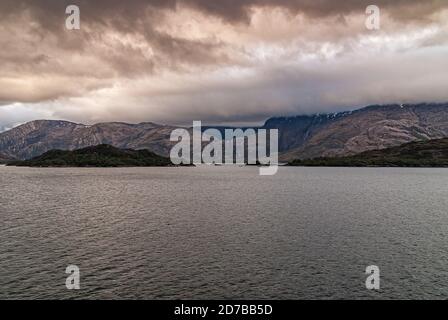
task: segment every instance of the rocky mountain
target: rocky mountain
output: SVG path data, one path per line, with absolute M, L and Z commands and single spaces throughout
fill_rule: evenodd
M 14 157 L 18 159 L 29 159 L 54 149 L 71 150 L 80 149 L 85 147 L 103 144 L 108 144 L 123 149 L 148 149 L 160 155 L 168 155 L 171 148 L 172 144 L 169 140 L 173 127 L 149 123 L 132 124 L 113 122 L 115 123 L 101 123 L 90 126 L 64 121 L 40 120 L 27 123 L 0 134 L 0 152 L 7 156 Z
M 365 151 L 365 152 L 351 156 L 341 157 L 319 158 L 304 160 L 295 160 L 289 163 L 289 165 L 296 166 L 359 166 L 414 167 L 448 167 L 448 138 L 441 139 L 420 141 L 407 143 L 399 146 L 378 150 Z
M 261 128 L 268 129 L 279 129 L 279 148 L 281 161 L 289 161 L 295 159 L 301 159 L 350 155 L 369 150 L 382 149 L 418 140 L 440 139 L 448 136 L 448 103 L 440 104 L 393 105 L 376 105 L 353 111 L 330 114 L 305 115 L 293 117 L 277 117 L 268 119 Z M 124 149 L 148 149 L 162 156 L 168 156 L 173 143 L 168 140 L 175 127 L 149 123 L 131 124 L 115 122 L 111 123 L 101 123 L 89 126 L 65 121 L 38 120 L 22 125 L 0 134 L 0 152 L 5 156 L 21 159 L 28 159 L 53 149 L 73 150 L 100 144 L 107 144 Z

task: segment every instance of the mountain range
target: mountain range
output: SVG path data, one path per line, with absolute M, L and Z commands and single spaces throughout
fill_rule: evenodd
M 260 129 L 279 129 L 279 144 L 280 160 L 284 161 L 322 157 L 348 156 L 370 150 L 384 149 L 413 141 L 448 138 L 448 103 L 425 103 L 423 104 L 411 104 L 375 105 L 352 111 L 326 114 L 303 115 L 291 117 L 276 117 L 268 119 Z M 169 140 L 171 132 L 178 127 L 147 122 L 136 124 L 113 122 L 88 125 L 56 120 L 37 120 L 16 127 L 0 134 L 0 153 L 6 158 L 29 159 L 54 149 L 73 150 L 101 144 L 109 144 L 121 149 L 148 149 L 162 156 L 167 156 L 174 143 Z

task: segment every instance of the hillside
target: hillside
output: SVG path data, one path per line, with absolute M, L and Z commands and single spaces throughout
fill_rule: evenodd
M 279 129 L 279 151 L 284 152 L 302 147 L 306 145 L 310 138 L 333 123 L 337 122 L 341 119 L 350 115 L 350 112 L 341 112 L 343 113 L 327 114 L 301 115 L 290 117 L 276 117 L 268 119 L 265 123 L 262 128 L 267 130 L 272 129 Z
M 72 151 L 56 150 L 49 151 L 40 156 L 33 158 L 29 160 L 9 162 L 8 165 L 17 166 L 44 167 L 120 167 L 143 166 L 172 166 L 170 159 L 159 156 L 147 150 L 141 150 L 119 149 L 112 146 L 103 144 L 103 145 L 94 146 Z
M 448 167 L 448 138 L 434 140 L 413 142 L 404 144 L 400 146 L 379 150 L 368 151 L 355 155 L 346 157 L 326 158 L 319 158 L 304 160 L 295 160 L 289 163 L 289 165 L 296 166 L 349 166 L 353 167 L 364 166 L 383 166 L 387 167 L 391 166 L 404 167 Z

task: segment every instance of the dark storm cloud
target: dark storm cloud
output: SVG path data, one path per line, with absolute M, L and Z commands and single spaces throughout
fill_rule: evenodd
M 374 1 L 368 0 L 346 0 L 342 1 L 328 0 L 224 0 L 220 1 L 198 0 L 185 0 L 177 2 L 183 2 L 207 13 L 216 15 L 232 22 L 239 21 L 249 21 L 250 8 L 263 6 L 270 7 L 282 7 L 288 9 L 294 13 L 302 13 L 311 17 L 320 18 L 334 15 L 338 16 L 342 16 L 350 14 L 354 12 L 363 12 L 368 5 L 373 4 L 391 12 L 396 19 L 421 19 L 434 12 L 448 6 L 447 2 L 443 0 L 432 0 L 427 1 L 417 0 L 378 0 Z
M 378 0 L 374 1 L 360 0 L 346 0 L 342 1 L 326 0 L 223 0 L 216 1 L 204 0 L 129 0 L 125 1 L 115 0 L 2 0 L 0 7 L 3 16 L 26 9 L 32 11 L 33 15 L 41 21 L 42 25 L 53 28 L 57 21 L 63 19 L 60 15 L 69 4 L 75 4 L 83 8 L 84 19 L 89 22 L 93 21 L 106 24 L 112 19 L 120 23 L 117 27 L 131 30 L 135 23 L 146 9 L 157 10 L 164 9 L 175 10 L 178 5 L 186 5 L 206 13 L 218 16 L 231 22 L 247 20 L 250 14 L 250 8 L 263 6 L 272 7 L 280 7 L 288 9 L 295 13 L 301 13 L 318 18 L 333 15 L 346 15 L 356 11 L 362 11 L 371 3 L 389 11 L 399 19 L 420 19 L 425 16 L 448 6 L 446 0 Z M 60 19 L 48 19 L 52 16 Z

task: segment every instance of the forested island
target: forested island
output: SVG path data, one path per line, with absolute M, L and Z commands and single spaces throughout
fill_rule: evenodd
M 143 150 L 121 149 L 105 144 L 93 146 L 71 151 L 63 150 L 51 150 L 41 155 L 28 160 L 18 161 L 9 161 L 6 165 L 11 166 L 44 167 L 150 167 L 154 166 L 158 167 L 169 166 L 174 166 L 169 158 L 160 156 L 148 150 Z

